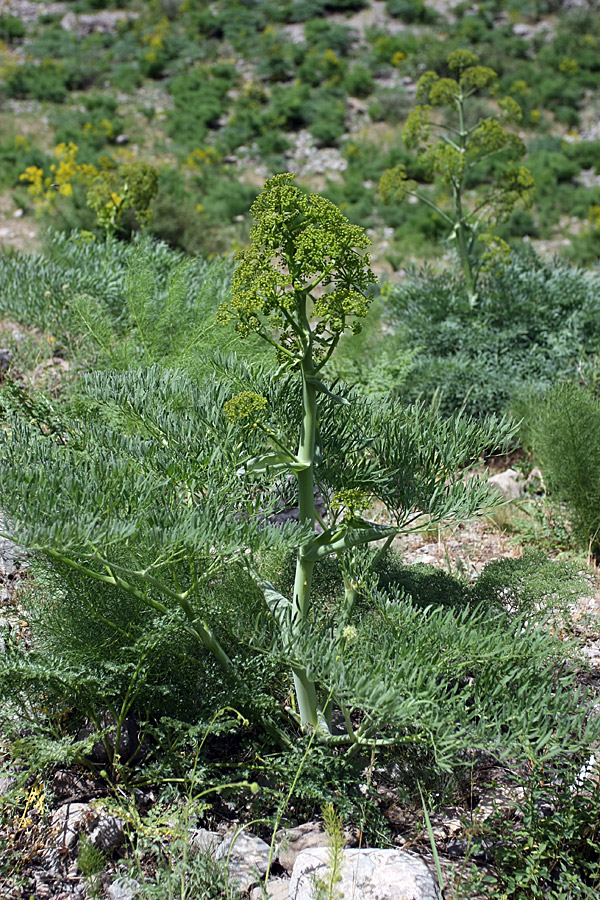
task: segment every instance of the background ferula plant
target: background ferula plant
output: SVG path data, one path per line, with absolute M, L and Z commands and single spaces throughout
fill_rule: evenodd
M 510 96 L 492 100 L 496 92 L 497 72 L 479 64 L 479 58 L 469 50 L 454 50 L 447 58 L 447 66 L 454 77 L 440 77 L 435 71 L 426 71 L 418 81 L 416 97 L 419 103 L 409 114 L 403 132 L 405 144 L 419 149 L 420 158 L 427 166 L 435 179 L 451 190 L 452 203 L 450 209 L 438 204 L 411 179 L 407 178 L 405 167 L 399 166 L 385 171 L 380 182 L 379 193 L 384 203 L 400 202 L 410 195 L 434 209 L 447 226 L 450 239 L 455 240 L 468 291 L 474 302 L 478 275 L 496 259 L 508 256 L 508 244 L 493 234 L 496 223 L 507 218 L 518 203 L 526 207 L 531 205 L 535 185 L 530 171 L 519 162 L 526 149 L 520 137 L 507 129 L 505 125 L 518 123 L 523 115 L 519 104 Z M 495 105 L 494 114 L 471 120 L 471 98 L 485 93 Z M 466 192 L 474 183 L 479 187 L 475 196 L 467 198 Z M 503 165 L 491 168 L 489 163 L 495 159 Z M 437 109 L 447 111 L 445 118 L 435 114 Z

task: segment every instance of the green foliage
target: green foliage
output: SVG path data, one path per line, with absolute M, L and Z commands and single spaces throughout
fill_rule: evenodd
M 0 182 L 7 187 L 16 187 L 19 183 L 19 176 L 29 165 L 44 168 L 48 166 L 48 159 L 45 153 L 19 135 L 12 138 L 8 138 L 0 144 Z
M 478 57 L 472 51 L 457 49 L 448 54 L 445 64 L 454 77 L 440 77 L 435 71 L 427 71 L 420 78 L 417 87 L 418 104 L 408 116 L 403 134 L 407 146 L 419 147 L 422 158 L 434 177 L 452 192 L 452 207 L 445 209 L 419 190 L 417 183 L 408 177 L 405 167 L 401 165 L 386 171 L 381 178 L 379 192 L 384 203 L 401 202 L 409 196 L 415 197 L 435 210 L 446 226 L 451 239 L 455 240 L 472 304 L 476 301 L 476 286 L 479 274 L 495 259 L 507 255 L 508 246 L 493 234 L 494 225 L 507 218 L 517 204 L 530 205 L 535 185 L 530 172 L 518 162 L 525 152 L 524 144 L 519 137 L 505 129 L 503 122 L 518 122 L 521 117 L 520 107 L 512 97 L 506 97 L 497 101 L 497 115 L 479 119 L 469 127 L 468 116 L 471 98 L 482 91 L 490 93 L 497 79 L 497 72 L 479 64 Z M 504 167 L 491 184 L 486 184 L 469 208 L 465 192 L 473 172 L 481 162 L 501 154 Z M 436 119 L 432 114 L 436 107 L 447 108 L 451 115 L 451 124 Z M 432 132 L 441 132 L 441 139 L 432 138 Z
M 11 43 L 24 37 L 26 33 L 25 23 L 15 15 L 8 14 L 0 16 L 0 38 Z
M 107 169 L 93 182 L 87 192 L 87 203 L 95 213 L 98 225 L 108 233 L 114 233 L 124 228 L 124 218 L 128 213 L 141 225 L 147 225 L 154 216 L 150 206 L 158 191 L 158 172 L 155 167 L 143 162 L 122 163 L 114 169 Z
M 557 378 L 575 376 L 579 360 L 592 357 L 598 351 L 598 286 L 596 273 L 579 270 L 565 263 L 546 262 L 532 254 L 514 254 L 510 262 L 496 266 L 486 277 L 480 288 L 478 305 L 471 309 L 465 288 L 456 277 L 431 275 L 426 269 L 392 294 L 389 301 L 391 320 L 406 336 L 405 346 L 421 348 L 411 368 L 410 381 L 401 395 L 410 398 L 438 394 L 442 409 L 449 411 L 464 406 L 469 412 L 479 415 L 504 410 L 523 387 L 530 384 L 549 385 Z
M 372 397 L 398 396 L 403 393 L 407 381 L 410 375 L 418 349 L 407 346 L 406 337 L 401 331 L 392 333 L 384 331 L 385 309 L 380 299 L 373 303 L 361 331 L 355 335 L 346 335 L 342 340 L 328 367 L 332 376 L 352 384 Z
M 225 65 L 219 65 L 210 69 L 202 66 L 194 68 L 185 74 L 179 75 L 170 81 L 169 90 L 174 99 L 175 108 L 169 114 L 168 132 L 177 143 L 185 148 L 192 149 L 203 143 L 210 127 L 216 124 L 226 111 L 226 103 L 227 93 L 234 83 L 236 77 L 235 68 Z
M 59 103 L 66 99 L 68 92 L 66 67 L 61 62 L 50 59 L 44 59 L 37 65 L 30 63 L 24 63 L 10 71 L 5 78 L 5 90 L 9 96 L 19 98 L 30 97 L 37 100 Z
M 343 88 L 352 96 L 363 98 L 368 96 L 373 92 L 375 85 L 372 74 L 366 66 L 358 64 L 350 69 L 346 75 L 343 82 Z
M 131 265 L 141 254 L 154 271 L 154 301 L 157 305 L 164 301 L 169 279 L 183 260 L 182 254 L 172 251 L 165 244 L 137 235 L 129 245 L 115 240 L 100 241 L 85 233 L 68 236 L 58 232 L 50 232 L 46 256 L 31 256 L 24 254 L 5 255 L 0 258 L 0 283 L 2 287 L 1 313 L 26 325 L 57 332 L 64 341 L 75 320 L 68 308 L 74 297 L 91 296 L 118 324 L 125 310 L 125 287 Z M 230 274 L 226 263 L 209 264 L 197 259 L 187 272 L 190 300 L 192 291 L 200 291 L 204 276 L 212 270 L 214 275 L 207 292 L 214 291 L 214 302 L 219 302 L 221 293 L 226 291 Z
M 584 386 L 567 383 L 558 385 L 537 396 L 533 395 L 525 403 L 525 436 L 551 490 L 568 505 L 575 534 L 586 548 L 597 558 L 600 553 L 600 529 L 599 502 L 600 483 L 598 477 L 600 462 L 600 404 L 596 395 Z
M 78 856 L 77 858 L 78 868 L 84 878 L 90 878 L 102 871 L 106 863 L 106 859 L 105 854 L 91 843 L 84 834 L 78 842 Z
M 386 0 L 386 10 L 390 16 L 401 19 L 406 22 L 411 23 L 418 23 L 431 24 L 437 20 L 437 13 L 426 5 L 425 0 Z
M 505 813 L 497 812 L 486 826 L 483 842 L 491 852 L 497 872 L 497 881 L 492 894 L 505 900 L 591 900 L 600 887 L 600 839 L 598 833 L 599 798 L 596 755 L 562 757 L 540 766 L 534 766 L 527 775 L 514 773 L 511 780 L 515 788 L 515 809 L 508 828 Z
M 328 840 L 328 869 L 325 875 L 315 879 L 312 888 L 314 900 L 338 900 L 342 896 L 336 886 L 342 879 L 341 873 L 343 861 L 343 852 L 345 845 L 345 837 L 342 823 L 332 803 L 324 805 L 322 813 L 324 827 Z
M 199 732 L 223 706 L 236 707 L 261 733 L 262 766 L 269 774 L 284 772 L 320 743 L 293 786 L 295 814 L 340 793 L 337 816 L 357 818 L 362 805 L 353 758 L 330 750 L 388 747 L 411 775 L 423 757 L 445 772 L 460 764 L 460 750 L 484 749 L 503 760 L 544 759 L 585 747 L 596 733 L 587 702 L 562 664 L 566 651 L 544 626 L 551 605 L 565 606 L 579 584 L 571 570 L 534 558 L 491 566 L 471 589 L 438 572 L 401 566 L 385 554 L 396 534 L 483 512 L 494 503 L 484 482 L 469 476 L 483 453 L 506 447 L 512 429 L 496 419 L 477 424 L 460 412 L 446 419 L 428 402 L 407 406 L 375 390 L 368 396 L 324 378 L 339 345 L 342 350 L 372 302 L 366 236 L 326 199 L 299 190 L 289 174 L 270 180 L 253 206 L 252 246 L 241 252 L 230 295 L 227 264 L 189 261 L 145 239 L 131 244 L 55 238 L 50 261 L 36 260 L 28 281 L 23 256 L 4 270 L 10 303 L 25 317 L 46 316 L 56 327 L 75 322 L 117 370 L 86 375 L 60 417 L 45 404 L 5 403 L 2 436 L 2 504 L 8 533 L 34 552 L 36 595 L 27 601 L 32 638 L 28 654 L 9 641 L 0 659 L 4 705 L 22 757 L 41 767 L 63 759 L 85 759 L 99 735 L 120 779 L 124 764 L 110 747 L 111 731 L 133 717 L 142 745 L 147 772 L 181 778 Z M 220 891 L 220 875 L 185 857 L 184 844 L 156 842 L 139 850 L 164 862 L 154 883 L 143 884 L 148 896 Z M 220 328 L 205 328 L 218 293 L 222 317 L 236 320 L 241 341 L 259 337 L 274 346 L 280 367 L 249 365 L 221 356 L 206 360 L 207 345 Z M 582 278 L 563 301 L 576 319 L 596 282 Z M 39 286 L 49 272 L 61 289 L 57 296 L 39 303 Z M 298 500 L 298 523 L 281 526 L 273 517 Z M 271 739 L 291 749 L 275 763 L 263 753 Z M 476 316 L 464 295 L 454 301 L 462 316 Z M 385 524 L 370 522 L 364 512 L 376 505 Z M 84 717 L 96 726 L 95 734 L 80 737 Z M 542 266 L 536 291 L 555 275 Z M 341 735 L 332 728 L 333 711 L 347 726 Z M 360 338 L 368 349 L 380 325 Z M 315 488 L 322 499 L 316 527 Z M 224 731 L 240 728 L 229 718 Z

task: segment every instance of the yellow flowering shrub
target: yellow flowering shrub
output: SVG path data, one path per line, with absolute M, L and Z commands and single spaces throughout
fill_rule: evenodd
M 37 214 L 52 214 L 56 212 L 59 197 L 72 197 L 76 183 L 85 186 L 87 204 L 96 214 L 98 225 L 105 230 L 115 232 L 121 225 L 125 210 L 132 210 L 138 222 L 143 225 L 151 221 L 152 213 L 149 207 L 158 190 L 158 171 L 147 163 L 133 161 L 119 162 L 108 156 L 101 157 L 97 166 L 77 161 L 78 146 L 72 142 L 58 144 L 54 150 L 54 162 L 50 164 L 48 174 L 38 166 L 29 166 L 19 175 L 20 181 L 28 183 L 28 191 L 33 198 Z

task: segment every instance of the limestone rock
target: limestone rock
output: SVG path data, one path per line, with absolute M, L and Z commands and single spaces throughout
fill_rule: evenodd
M 266 898 L 263 892 L 263 886 L 261 885 L 253 889 L 250 895 L 251 900 L 278 900 L 289 900 L 290 896 L 289 892 L 290 880 L 287 878 L 273 878 L 268 881 L 266 891 Z
M 190 851 L 195 854 L 205 854 L 203 855 L 213 854 L 221 841 L 221 836 L 216 832 L 201 828 L 193 828 L 189 830 L 188 839 Z
M 54 846 L 72 848 L 76 842 L 84 820 L 95 816 L 88 803 L 74 802 L 68 802 L 58 807 L 53 813 L 51 821 L 51 830 Z
M 505 500 L 511 501 L 516 500 L 523 496 L 525 488 L 525 482 L 521 474 L 511 467 L 503 472 L 496 474 L 488 479 L 488 484 L 494 486 L 501 493 Z
M 124 821 L 118 817 L 106 814 L 102 814 L 98 818 L 96 823 L 89 834 L 89 839 L 92 844 L 100 850 L 104 852 L 111 851 L 119 847 L 124 842 Z
M 0 349 L 0 372 L 4 372 L 8 370 L 10 366 L 12 358 L 12 352 L 8 349 Z
M 8 775 L 0 778 L 0 797 L 7 795 L 17 784 L 17 778 L 12 775 Z
M 311 848 L 328 847 L 328 841 L 321 824 L 317 822 L 308 822 L 294 828 L 284 829 L 277 833 L 276 859 L 287 872 L 291 873 L 298 855 L 304 850 Z
M 246 891 L 260 879 L 266 873 L 269 859 L 270 847 L 265 841 L 247 832 L 241 832 L 236 836 L 232 835 L 225 838 L 217 848 L 215 852 L 215 859 L 227 861 L 228 869 L 228 877 L 231 884 L 236 886 L 241 891 Z
M 343 859 L 341 871 L 342 880 L 334 886 L 342 900 L 440 900 L 440 895 L 432 874 L 421 859 L 401 850 L 357 849 L 343 850 Z M 325 848 L 303 850 L 296 860 L 290 884 L 290 900 L 312 900 L 315 877 L 326 879 L 328 871 L 329 851 Z
M 139 883 L 134 879 L 125 877 L 118 879 L 109 886 L 106 890 L 107 896 L 112 900 L 132 900 L 138 894 L 140 887 Z

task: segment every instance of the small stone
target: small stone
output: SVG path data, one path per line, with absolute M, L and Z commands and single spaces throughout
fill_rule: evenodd
M 52 792 L 57 800 L 75 799 L 77 796 L 81 800 L 83 795 L 91 795 L 96 789 L 96 783 L 87 773 L 78 771 L 71 769 L 60 769 L 55 772 L 51 782 Z
M 516 500 L 523 496 L 525 489 L 525 484 L 522 474 L 511 468 L 510 468 L 489 478 L 488 479 L 488 484 L 496 488 L 501 493 L 505 500 L 511 501 Z
M 10 776 L 0 777 L 0 797 L 6 795 L 16 786 L 17 782 L 17 778 L 9 775 Z
M 51 830 L 53 834 L 53 846 L 72 848 L 77 839 L 85 817 L 96 817 L 88 803 L 69 802 L 62 805 L 54 811 L 51 821 Z
M 520 786 L 498 784 L 493 788 L 482 793 L 473 815 L 473 820 L 478 824 L 483 823 L 495 813 L 500 811 L 504 814 L 515 809 L 524 798 L 525 794 L 524 788 Z
M 126 877 L 121 877 L 111 884 L 106 890 L 107 896 L 112 900 L 132 900 L 138 893 L 140 889 L 140 884 L 134 879 Z
M 58 876 L 61 872 L 61 857 L 56 847 L 52 847 L 45 849 L 41 855 L 43 862 L 44 869 L 52 876 Z
M 263 890 L 263 885 L 254 888 L 250 895 L 250 900 L 277 900 L 289 900 L 290 896 L 289 892 L 290 880 L 287 878 L 276 878 L 268 880 L 266 888 L 266 896 Z
M 12 352 L 8 349 L 0 349 L 0 371 L 7 371 L 9 367 L 12 360 Z
M 294 828 L 282 829 L 277 835 L 277 843 L 276 858 L 279 863 L 287 872 L 291 873 L 298 855 L 305 849 L 328 846 L 328 841 L 321 824 L 317 822 L 308 822 Z
M 23 217 L 25 211 L 21 208 L 17 208 L 13 214 L 14 219 L 15 218 L 19 218 Z
M 127 716 L 122 723 L 119 738 L 118 752 L 122 761 L 127 761 L 138 751 L 140 746 L 137 722 L 133 716 Z M 104 740 L 98 740 L 94 744 L 88 756 L 91 761 L 98 764 L 105 765 L 110 762 Z M 103 717 L 101 724 L 104 728 L 109 729 L 105 735 L 105 740 L 112 752 L 114 752 L 116 736 L 116 726 L 115 721 L 111 714 L 107 713 Z M 81 728 L 76 738 L 80 741 L 96 733 L 97 729 L 91 722 Z
M 194 828 L 189 830 L 188 840 L 190 849 L 193 853 L 201 854 L 205 855 L 214 854 L 221 840 L 221 836 L 216 832 L 201 828 Z
M 89 839 L 92 844 L 100 850 L 104 852 L 110 851 L 119 847 L 124 842 L 124 821 L 118 817 L 110 815 L 101 815 L 95 826 L 89 834 Z
M 63 30 L 70 31 L 77 31 L 77 17 L 75 13 L 70 11 L 65 14 L 61 20 L 60 24 Z
M 215 859 L 227 861 L 228 867 L 228 877 L 231 884 L 236 886 L 241 891 L 246 891 L 258 881 L 266 873 L 269 862 L 270 848 L 266 842 L 249 832 L 240 832 L 236 836 L 232 835 L 225 838 L 215 851 Z

